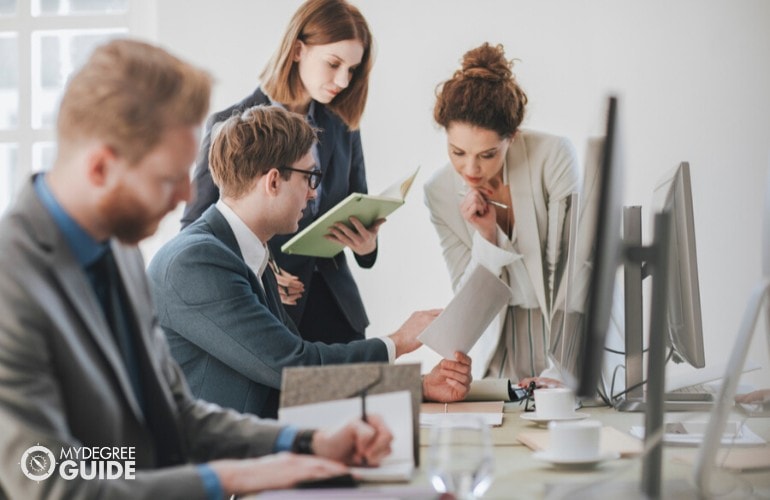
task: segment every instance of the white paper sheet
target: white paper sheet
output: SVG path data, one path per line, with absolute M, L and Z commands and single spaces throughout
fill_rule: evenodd
M 389 393 L 372 395 L 367 396 L 366 401 L 367 414 L 375 414 L 381 417 L 393 436 L 390 455 L 383 460 L 380 467 L 374 468 L 355 467 L 350 470 L 363 481 L 409 481 L 414 470 L 411 393 L 407 391 L 398 391 Z M 301 428 L 324 428 L 332 431 L 340 428 L 352 420 L 361 417 L 361 398 L 351 398 L 349 399 L 332 401 L 280 408 L 278 414 L 278 422 L 294 425 Z
M 721 441 L 722 446 L 755 446 L 767 443 L 763 438 L 755 433 L 747 426 L 738 422 L 727 422 L 725 428 Z M 682 422 L 685 432 L 672 433 L 666 432 L 663 439 L 664 444 L 675 445 L 698 445 L 702 443 L 704 436 L 703 432 L 706 427 L 706 422 L 700 422 L 692 421 L 690 422 Z M 640 439 L 644 439 L 645 430 L 643 426 L 633 426 L 629 429 L 631 435 Z
M 510 300 L 511 292 L 507 285 L 483 266 L 479 265 L 472 271 L 471 275 L 442 312 L 418 337 L 421 342 L 445 358 L 454 359 L 454 352 L 459 351 L 467 354 L 491 322 Z

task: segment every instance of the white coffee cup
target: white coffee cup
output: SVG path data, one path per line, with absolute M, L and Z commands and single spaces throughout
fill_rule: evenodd
M 581 420 L 583 421 L 550 422 L 548 426 L 549 430 L 549 437 L 548 454 L 555 458 L 566 460 L 590 460 L 598 458 L 600 441 L 601 423 L 595 420 Z
M 572 391 L 567 388 L 539 388 L 534 391 L 535 406 L 537 417 L 545 419 L 570 417 L 574 415 L 575 400 Z

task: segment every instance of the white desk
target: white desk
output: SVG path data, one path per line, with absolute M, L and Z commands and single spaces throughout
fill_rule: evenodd
M 602 492 L 624 483 L 637 492 L 641 476 L 642 462 L 640 458 L 621 459 L 603 463 L 594 469 L 582 470 L 556 468 L 533 458 L 531 450 L 517 441 L 516 436 L 521 432 L 536 427 L 519 417 L 524 407 L 516 403 L 506 403 L 502 427 L 492 429 L 492 437 L 495 444 L 495 478 L 484 499 L 546 498 L 546 485 L 577 483 L 588 485 L 595 483 L 606 483 L 603 489 L 586 488 L 565 497 L 572 499 L 583 495 L 587 498 L 618 498 L 615 494 L 603 496 Z M 581 412 L 589 413 L 591 417 L 627 433 L 632 425 L 643 425 L 644 413 L 621 413 L 609 408 L 583 408 Z M 664 450 L 663 473 L 664 489 L 666 480 L 690 480 L 692 466 L 672 461 L 672 455 L 697 455 L 697 447 L 672 447 L 666 446 Z M 766 471 L 740 474 L 761 496 L 770 496 L 770 472 Z M 745 423 L 756 433 L 770 442 L 770 418 L 750 418 Z M 425 469 L 421 466 L 412 484 L 429 484 Z M 421 458 L 426 458 L 428 429 L 421 429 Z M 670 413 L 666 415 L 673 420 L 693 418 L 693 413 Z M 667 495 L 665 488 L 663 498 L 691 497 L 695 493 Z M 705 420 L 708 414 L 698 414 Z
M 603 463 L 594 469 L 582 470 L 556 468 L 533 458 L 531 450 L 517 441 L 516 437 L 520 432 L 534 428 L 533 424 L 520 418 L 523 406 L 516 403 L 506 403 L 503 426 L 491 429 L 494 443 L 495 468 L 494 481 L 483 499 L 523 499 L 552 498 L 546 494 L 549 488 L 576 485 L 574 489 L 553 498 L 585 498 L 598 499 L 605 498 L 631 500 L 639 489 L 642 465 L 641 458 L 620 459 Z M 670 492 L 666 488 L 666 480 L 679 480 L 679 484 L 686 486 L 691 476 L 692 466 L 673 461 L 673 455 L 697 455 L 697 448 L 668 447 L 664 448 L 663 472 L 663 498 L 695 498 L 693 489 L 687 485 L 687 491 Z M 588 413 L 594 418 L 619 430 L 627 433 L 632 425 L 643 425 L 644 415 L 640 413 L 621 413 L 609 408 L 586 408 L 579 411 Z M 758 496 L 770 497 L 770 472 L 765 471 L 742 473 L 740 479 L 751 486 Z M 770 442 L 770 418 L 750 418 L 745 423 L 756 433 Z M 428 492 L 429 482 L 425 468 L 422 464 L 410 484 Z M 429 429 L 421 429 L 421 464 L 426 460 Z M 681 420 L 694 417 L 693 413 L 668 413 L 671 420 Z M 618 493 L 618 487 L 628 488 L 632 494 Z M 731 498 L 745 498 L 746 494 L 739 491 Z M 305 489 L 303 498 L 311 498 Z M 707 414 L 698 414 L 700 418 L 707 419 Z

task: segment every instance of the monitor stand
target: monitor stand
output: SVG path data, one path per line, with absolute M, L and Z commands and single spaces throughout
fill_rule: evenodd
M 648 273 L 647 261 L 643 256 L 637 255 L 632 258 L 626 258 L 623 265 L 624 279 L 625 325 L 625 387 L 630 388 L 623 398 L 612 404 L 616 410 L 627 412 L 645 412 L 647 408 L 647 397 L 645 393 L 643 369 L 644 360 L 643 337 L 643 309 L 642 284 Z M 667 393 L 662 396 L 664 412 L 689 411 L 710 411 L 713 407 L 713 395 L 705 393 Z M 623 241 L 626 248 L 642 248 L 641 206 L 629 206 L 623 208 Z

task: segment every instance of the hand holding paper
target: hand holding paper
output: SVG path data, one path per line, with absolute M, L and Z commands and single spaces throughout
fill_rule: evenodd
M 420 334 L 424 332 L 427 328 L 441 313 L 441 309 L 432 309 L 434 310 L 419 311 L 413 312 L 397 331 L 389 336 L 394 343 L 396 348 L 396 357 L 413 351 L 421 346 L 419 339 Z
M 472 272 L 470 276 L 444 310 L 418 337 L 420 341 L 445 358 L 453 360 L 455 351 L 467 354 L 491 322 L 509 301 L 512 294 L 506 284 L 480 264 Z
M 469 391 L 472 378 L 471 373 L 471 358 L 460 352 L 455 352 L 455 360 L 443 359 L 424 377 L 424 399 L 430 401 L 434 401 L 443 403 L 455 401 L 461 401 L 465 398 Z

